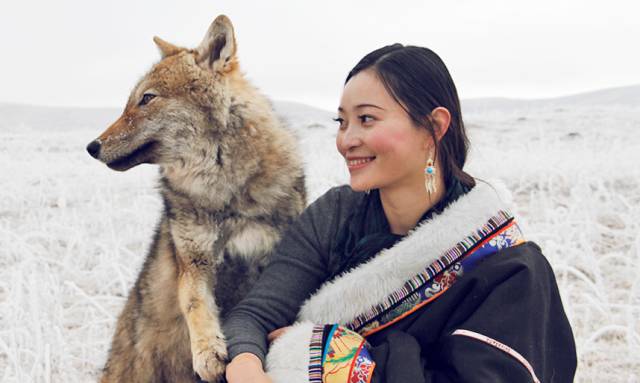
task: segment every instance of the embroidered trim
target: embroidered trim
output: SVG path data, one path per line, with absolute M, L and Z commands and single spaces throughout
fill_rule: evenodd
M 351 374 L 350 378 L 349 383 L 369 383 L 372 379 L 373 375 L 373 371 L 376 365 L 369 353 L 365 343 L 363 343 L 360 352 L 355 361 Z
M 367 344 L 364 338 L 359 334 L 339 325 L 335 325 L 330 329 L 330 334 L 326 341 L 325 349 L 322 357 L 321 380 L 317 380 L 316 374 L 310 378 L 310 382 L 334 383 L 368 383 L 372 378 L 373 372 L 375 365 L 367 349 Z
M 421 308 L 437 298 L 447 290 L 460 278 L 466 273 L 474 269 L 481 260 L 501 249 L 516 245 L 524 242 L 524 237 L 514 219 L 481 242 L 482 246 L 476 247 L 472 252 L 465 255 L 462 259 L 440 273 L 419 290 L 415 292 L 358 330 L 359 333 L 366 337 L 395 323 Z
M 419 274 L 407 281 L 401 289 L 392 293 L 381 303 L 373 307 L 368 311 L 358 316 L 348 323 L 347 327 L 366 336 L 375 332 L 404 317 L 434 299 L 451 286 L 462 274 L 463 265 L 458 261 L 462 258 L 469 258 L 468 268 L 474 266 L 480 258 L 504 248 L 524 242 L 523 237 L 511 213 L 505 210 L 499 210 L 497 214 L 492 217 L 480 228 L 475 231 L 451 248 Z M 475 252 L 479 253 L 474 257 L 468 257 Z M 424 290 L 420 291 L 426 284 L 430 285 Z M 505 238 L 495 239 L 499 235 Z M 386 315 L 391 309 L 391 315 Z
M 471 331 L 462 329 L 457 329 L 451 335 L 460 335 L 472 338 L 481 341 L 494 347 L 508 354 L 520 362 L 529 372 L 534 382 L 535 383 L 540 383 L 532 367 L 528 361 L 520 354 L 516 351 L 508 346 L 494 339 L 489 337 L 482 334 Z
M 321 363 L 324 365 L 326 360 L 327 354 L 330 350 L 329 346 L 333 340 L 333 338 L 335 331 L 338 327 L 338 324 L 334 324 L 331 328 L 327 337 L 326 342 L 325 342 L 327 346 L 325 347 L 323 352 L 322 357 Z
M 310 343 L 310 348 L 309 377 L 309 383 L 322 383 L 322 366 L 323 344 L 324 325 L 314 325 L 312 332 Z

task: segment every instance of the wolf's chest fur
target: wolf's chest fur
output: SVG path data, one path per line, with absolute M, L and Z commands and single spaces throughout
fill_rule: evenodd
M 245 295 L 256 280 L 274 246 L 280 238 L 280 227 L 287 222 L 279 222 L 273 217 L 248 217 L 240 214 L 236 207 L 231 206 L 231 201 L 216 201 L 210 206 L 195 205 L 192 201 L 206 201 L 210 199 L 198 195 L 178 194 L 171 188 L 163 187 L 162 191 L 169 230 L 169 240 L 175 249 L 176 268 L 180 270 L 190 267 L 197 267 L 214 276 L 209 280 L 222 318 Z M 166 186 L 172 182 L 167 180 L 161 183 Z M 216 197 L 216 190 L 211 190 L 211 195 Z M 218 206 L 227 206 L 221 210 Z M 190 261 L 191 265 L 183 264 Z

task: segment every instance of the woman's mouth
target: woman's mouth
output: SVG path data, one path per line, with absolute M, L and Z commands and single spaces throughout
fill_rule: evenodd
M 348 168 L 350 171 L 355 170 L 357 170 L 365 167 L 369 165 L 376 157 L 360 157 L 356 158 L 348 159 L 346 161 Z

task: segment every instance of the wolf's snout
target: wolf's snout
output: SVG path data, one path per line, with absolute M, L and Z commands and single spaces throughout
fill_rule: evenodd
M 94 158 L 98 158 L 101 146 L 100 142 L 96 140 L 93 140 L 86 148 L 87 152 Z

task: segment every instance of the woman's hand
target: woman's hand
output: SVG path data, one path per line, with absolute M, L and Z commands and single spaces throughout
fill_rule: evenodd
M 228 383 L 272 383 L 272 381 L 264 371 L 261 361 L 257 356 L 251 353 L 241 353 L 234 358 L 226 367 L 226 378 Z M 284 334 L 288 330 L 290 326 L 277 329 L 268 334 L 268 340 L 270 344 L 276 339 Z
M 228 383 L 272 383 L 272 381 L 264 371 L 260 359 L 255 355 L 251 353 L 242 353 L 233 358 L 233 360 L 226 366 L 226 378 Z

